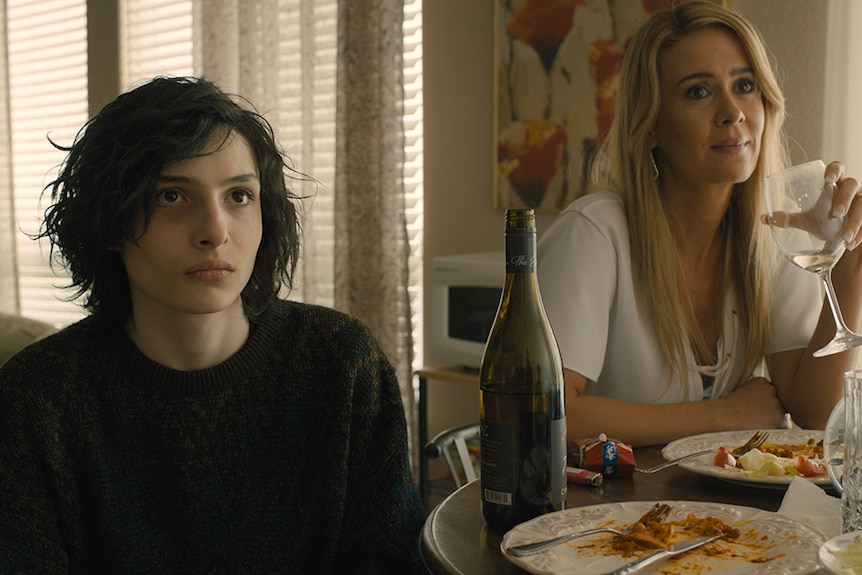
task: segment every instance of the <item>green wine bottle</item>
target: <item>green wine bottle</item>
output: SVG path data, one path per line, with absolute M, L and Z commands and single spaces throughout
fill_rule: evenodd
M 543 306 L 536 277 L 536 239 L 535 216 L 532 209 L 511 209 L 506 212 L 505 244 L 506 248 L 506 278 L 501 300 L 484 352 L 480 374 L 480 416 L 481 492 L 483 516 L 490 527 L 506 530 L 519 523 L 545 513 L 564 509 L 566 489 L 566 433 L 564 399 L 564 379 L 561 356 Z

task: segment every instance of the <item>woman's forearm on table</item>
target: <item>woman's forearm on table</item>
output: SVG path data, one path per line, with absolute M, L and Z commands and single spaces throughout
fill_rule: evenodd
M 772 385 L 762 379 L 753 381 L 727 398 L 717 400 L 662 404 L 637 403 L 583 394 L 588 378 L 568 367 L 565 371 L 567 431 L 570 446 L 578 440 L 595 437 L 602 433 L 615 439 L 637 446 L 664 444 L 675 439 L 701 433 L 731 429 L 766 427 L 772 422 L 783 420 L 783 411 Z
M 700 432 L 703 425 L 703 416 L 707 414 L 695 404 L 667 404 L 661 405 L 632 403 L 608 398 L 581 395 L 574 402 L 570 402 L 566 412 L 568 436 L 570 443 L 581 439 L 595 437 L 602 433 L 610 437 L 635 446 L 664 444 L 674 439 Z

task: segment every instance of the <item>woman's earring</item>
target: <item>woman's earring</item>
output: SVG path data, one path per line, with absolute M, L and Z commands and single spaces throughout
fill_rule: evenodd
M 650 150 L 648 156 L 649 154 L 650 165 L 652 174 L 654 180 L 657 180 L 659 176 L 659 170 L 655 159 L 656 147 L 655 149 Z

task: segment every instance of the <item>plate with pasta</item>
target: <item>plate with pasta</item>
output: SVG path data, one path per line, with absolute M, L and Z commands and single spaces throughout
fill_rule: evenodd
M 638 520 L 656 502 L 632 501 L 579 507 L 543 515 L 519 525 L 505 534 L 500 547 L 507 560 L 535 575 L 596 575 L 609 573 L 633 560 L 674 543 L 699 535 L 721 534 L 721 538 L 704 546 L 644 568 L 642 574 L 739 575 L 807 575 L 817 572 L 817 551 L 826 538 L 819 530 L 781 514 L 749 507 L 709 502 L 683 501 L 665 501 L 672 508 L 666 519 L 644 530 L 636 529 L 624 537 L 606 533 L 599 533 L 575 539 L 535 554 L 518 557 L 506 552 L 509 547 L 541 540 L 571 532 L 602 527 L 624 528 Z

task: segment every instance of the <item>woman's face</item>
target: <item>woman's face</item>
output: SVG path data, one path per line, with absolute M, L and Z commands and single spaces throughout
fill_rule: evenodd
M 764 123 L 764 109 L 754 70 L 739 40 L 730 32 L 722 29 L 708 28 L 686 35 L 677 44 L 663 50 L 659 57 L 659 71 L 661 94 L 661 107 L 652 135 L 658 148 L 658 167 L 665 188 L 681 186 L 688 190 L 719 184 L 727 186 L 747 180 L 754 171 L 759 155 Z
M 168 164 L 159 173 L 153 214 L 146 232 L 135 243 L 122 246 L 120 250 L 129 279 L 134 314 L 206 314 L 228 311 L 242 317 L 241 293 L 251 276 L 262 235 L 259 174 L 251 149 L 243 137 L 233 131 L 223 143 L 221 133 L 198 156 Z

